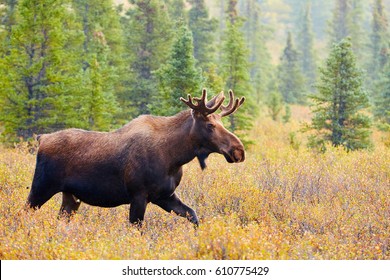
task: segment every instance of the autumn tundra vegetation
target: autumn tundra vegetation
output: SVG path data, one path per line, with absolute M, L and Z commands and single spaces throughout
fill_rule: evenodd
M 381 143 L 381 133 L 377 132 L 373 135 L 376 148 L 372 152 L 368 150 L 348 152 L 341 148 L 329 147 L 326 153 L 317 153 L 304 147 L 305 139 L 298 135 L 292 144 L 290 134 L 300 128 L 299 118 L 306 118 L 308 113 L 302 113 L 302 108 L 292 106 L 292 121 L 287 124 L 276 123 L 269 117 L 260 118 L 250 135 L 258 141 L 247 151 L 245 163 L 228 165 L 222 155 L 210 155 L 207 168 L 202 172 L 196 160 L 184 166 L 184 174 L 180 186 L 177 190 L 178 196 L 197 212 L 201 225 L 196 229 L 184 219 L 169 213 L 150 203 L 141 231 L 128 223 L 129 206 L 125 205 L 114 208 L 101 208 L 82 204 L 70 223 L 66 218 L 56 219 L 62 201 L 61 194 L 57 194 L 38 211 L 32 213 L 22 210 L 32 181 L 35 165 L 35 155 L 29 152 L 30 148 L 25 142 L 12 149 L 1 148 L 0 159 L 1 200 L 0 213 L 1 220 L 0 243 L 1 259 L 386 259 L 390 259 L 389 237 L 390 203 L 389 190 L 389 149 Z
M 211 259 L 390 259 L 390 116 L 390 78 L 388 14 L 389 0 L 280 1 L 230 0 L 134 0 L 126 1 L 98 0 L 19 0 L 0 3 L 0 259 Z M 229 94 L 228 102 L 218 93 L 231 90 L 239 97 L 245 96 L 245 103 Z M 203 87 L 213 96 L 208 102 Z M 151 183 L 134 187 L 138 181 Z M 121 188 L 126 181 L 129 188 Z

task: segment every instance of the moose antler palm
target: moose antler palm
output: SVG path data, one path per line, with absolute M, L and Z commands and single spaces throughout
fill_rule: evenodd
M 206 89 L 203 89 L 201 98 L 192 98 L 190 94 L 188 94 L 188 100 L 181 97 L 180 100 L 186 104 L 190 108 L 204 115 L 205 116 L 209 115 L 213 113 L 219 109 L 221 109 L 220 117 L 225 117 L 235 112 L 245 101 L 245 97 L 234 99 L 234 94 L 232 90 L 229 90 L 229 95 L 230 99 L 227 106 L 223 106 L 222 104 L 225 98 L 223 92 L 216 96 L 208 102 L 207 99 L 207 93 Z M 208 107 L 208 103 L 214 103 L 213 107 Z M 196 104 L 192 101 L 195 100 Z

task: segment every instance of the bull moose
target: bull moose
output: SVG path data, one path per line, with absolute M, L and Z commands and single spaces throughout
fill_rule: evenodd
M 39 148 L 37 155 L 35 172 L 30 192 L 27 201 L 28 208 L 38 209 L 54 195 L 59 192 L 63 193 L 60 213 L 69 216 L 78 210 L 81 202 L 100 207 L 114 207 L 124 204 L 130 204 L 130 223 L 142 224 L 147 204 L 151 202 L 166 210 L 186 218 L 197 226 L 199 222 L 195 211 L 183 203 L 175 193 L 183 174 L 182 166 L 197 157 L 203 170 L 206 166 L 205 161 L 210 153 L 218 153 L 223 155 L 229 163 L 242 162 L 245 158 L 244 146 L 240 140 L 223 126 L 221 118 L 234 113 L 243 103 L 245 98 L 235 99 L 233 92 L 229 91 L 230 99 L 227 106 L 222 105 L 225 98 L 222 92 L 207 102 L 207 93 L 204 88 L 201 98 L 188 96 L 188 99 L 180 98 L 190 109 L 169 117 L 160 117 L 143 114 L 114 132 L 96 132 L 77 129 L 68 129 L 38 136 Z M 221 108 L 221 114 L 214 113 Z

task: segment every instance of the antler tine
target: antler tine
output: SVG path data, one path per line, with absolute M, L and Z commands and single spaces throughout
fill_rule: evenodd
M 221 111 L 220 116 L 222 117 L 227 116 L 233 113 L 244 103 L 245 99 L 245 97 L 234 99 L 234 94 L 232 90 L 229 90 L 229 98 L 230 96 L 229 104 L 226 106 L 221 106 L 222 113 Z
M 183 99 L 185 98 L 180 98 L 180 100 L 186 104 L 189 107 L 195 111 L 196 111 L 206 116 L 211 114 L 218 110 L 224 100 L 224 98 L 222 98 L 213 107 L 209 108 L 207 105 L 207 93 L 206 89 L 203 89 L 201 98 L 196 97 L 192 98 L 190 94 L 188 94 L 188 100 Z M 195 100 L 197 104 L 194 104 L 192 100 Z
M 231 110 L 228 108 L 231 108 L 233 106 L 234 96 L 233 92 L 230 89 L 229 91 L 229 102 L 227 106 L 223 106 L 222 104 L 221 109 L 222 111 Z
M 188 100 L 187 100 L 182 97 L 180 97 L 180 100 L 184 103 L 189 107 L 190 107 L 190 108 L 195 110 L 196 108 L 197 107 L 193 104 L 191 95 L 189 93 L 187 96 Z

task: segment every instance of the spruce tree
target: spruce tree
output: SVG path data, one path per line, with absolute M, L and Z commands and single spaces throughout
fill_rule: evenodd
M 371 41 L 370 46 L 371 53 L 370 57 L 371 57 L 369 65 L 369 75 L 372 80 L 378 80 L 380 75 L 384 68 L 388 60 L 389 54 L 390 43 L 389 42 L 390 39 L 388 31 L 388 22 L 382 0 L 375 0 L 375 1 L 372 13 L 372 32 L 370 37 Z
M 301 17 L 299 21 L 299 30 L 296 42 L 297 42 L 297 48 L 301 53 L 300 57 L 302 74 L 306 77 L 307 87 L 307 91 L 313 91 L 312 85 L 314 85 L 316 78 L 316 71 L 317 69 L 316 65 L 316 61 L 314 49 L 314 40 L 312 28 L 311 13 L 311 3 L 309 0 L 303 7 L 303 9 L 301 13 Z
M 252 126 L 253 119 L 256 113 L 252 93 L 252 89 L 250 81 L 250 67 L 248 59 L 249 52 L 245 44 L 244 34 L 241 32 L 242 20 L 238 15 L 236 8 L 237 0 L 231 0 L 228 2 L 227 19 L 227 28 L 225 32 L 223 45 L 222 48 L 222 55 L 221 68 L 222 76 L 225 81 L 225 88 L 233 90 L 236 96 L 246 96 L 246 104 L 235 114 L 229 115 L 229 126 L 232 131 L 236 131 L 239 135 L 245 138 L 244 132 L 249 130 Z
M 390 132 L 390 62 L 388 62 L 382 72 L 381 77 L 377 85 L 377 90 L 378 94 L 375 102 L 374 115 L 381 125 L 383 129 Z
M 279 90 L 283 97 L 285 103 L 303 103 L 306 101 L 305 95 L 305 91 L 304 78 L 301 71 L 298 51 L 295 48 L 292 41 L 292 37 L 290 32 L 288 32 L 286 45 L 283 51 L 283 54 L 280 59 L 280 64 L 278 68 L 278 72 Z
M 271 116 L 272 120 L 277 121 L 279 117 L 279 115 L 283 108 L 283 101 L 281 96 L 279 92 L 273 92 L 268 98 L 266 104 L 268 108 L 269 114 Z
M 266 25 L 262 23 L 262 14 L 260 8 L 260 4 L 254 0 L 250 0 L 243 2 L 241 6 L 243 15 L 247 19 L 244 23 L 243 30 L 246 43 L 249 51 L 250 73 L 250 78 L 254 93 L 255 102 L 258 104 L 262 98 L 265 98 L 269 91 L 270 83 L 273 77 L 274 68 L 271 62 L 271 57 L 268 51 L 266 44 L 269 38 L 269 29 Z
M 364 36 L 362 24 L 364 23 L 362 0 L 335 0 L 335 6 L 333 12 L 333 16 L 329 26 L 329 33 L 330 37 L 329 44 L 330 48 L 334 43 L 337 43 L 346 37 L 350 37 L 352 42 L 353 50 L 355 54 L 361 62 L 364 53 L 363 50 L 364 40 Z
M 188 13 L 189 17 L 189 21 L 188 23 L 189 27 L 192 32 L 193 41 L 194 49 L 194 56 L 197 61 L 197 65 L 206 71 L 208 70 L 210 64 L 213 62 L 215 49 L 214 50 L 215 43 L 214 36 L 217 26 L 217 21 L 214 19 L 209 19 L 209 15 L 208 10 L 203 0 L 191 0 L 188 2 L 192 5 Z
M 204 0 L 189 0 L 191 7 L 188 13 L 188 19 L 189 17 L 188 26 L 192 32 L 194 49 L 194 56 L 197 62 L 197 65 L 203 70 L 204 82 L 204 87 L 208 89 L 208 92 L 212 95 L 220 92 L 222 88 L 220 82 L 221 76 L 220 78 L 216 70 L 217 68 L 215 56 L 216 51 L 215 47 L 216 43 L 215 37 L 218 23 L 216 19 L 210 19 L 208 10 Z
M 15 19 L 16 14 L 15 12 L 18 0 L 0 0 L 0 55 L 6 54 L 5 53 L 5 49 L 6 51 L 9 47 L 11 30 L 13 25 L 16 23 L 16 17 Z
M 84 36 L 82 52 L 81 52 L 83 84 L 78 93 L 82 99 L 80 111 L 80 119 L 84 128 L 106 130 L 112 125 L 114 117 L 118 107 L 116 100 L 116 93 L 123 91 L 122 84 L 124 77 L 123 68 L 124 66 L 121 54 L 123 53 L 123 36 L 118 14 L 113 5 L 112 0 L 73 0 L 73 6 L 81 24 Z
M 10 40 L 8 48 L 0 59 L 0 117 L 5 129 L 4 134 L 9 140 L 13 140 L 17 137 L 29 138 L 35 133 L 43 133 L 52 131 L 77 124 L 77 113 L 74 109 L 78 101 L 71 95 L 80 84 L 77 61 L 78 57 L 76 51 L 80 46 L 81 41 L 76 32 L 68 28 L 75 26 L 74 19 L 67 1 L 53 0 L 23 0 L 18 2 L 15 16 L 17 20 L 13 26 L 9 36 Z
M 177 33 L 171 52 L 170 56 L 165 64 L 164 64 L 155 72 L 158 82 L 159 94 L 154 97 L 153 104 L 151 108 L 152 113 L 160 115 L 173 115 L 186 108 L 181 101 L 180 103 L 180 97 L 184 97 L 188 94 L 197 94 L 201 92 L 203 80 L 200 68 L 196 67 L 196 61 L 193 55 L 193 46 L 191 33 L 186 25 L 182 23 Z
M 169 19 L 167 9 L 162 0 L 131 0 L 131 7 L 123 21 L 124 25 L 126 40 L 126 51 L 128 52 L 129 62 L 128 72 L 132 76 L 126 85 L 128 89 L 122 96 L 122 105 L 134 108 L 133 115 L 145 114 L 150 113 L 148 105 L 151 102 L 153 95 L 157 93 L 157 82 L 153 74 L 168 57 L 171 45 L 172 33 L 172 24 Z
M 371 143 L 369 138 L 370 134 L 370 118 L 361 112 L 369 106 L 367 94 L 362 85 L 362 74 L 356 65 L 356 60 L 352 50 L 352 46 L 349 37 L 334 45 L 331 51 L 324 67 L 320 69 L 320 80 L 317 86 L 318 93 L 311 97 L 314 103 L 312 124 L 307 128 L 310 130 L 315 130 L 316 134 L 311 136 L 309 144 L 312 147 L 319 147 L 324 151 L 326 148 L 326 143 L 329 142 L 334 146 L 342 146 L 348 151 L 366 148 L 370 147 Z
M 164 0 L 165 3 L 168 10 L 168 13 L 171 19 L 174 21 L 179 23 L 181 20 L 187 21 L 187 15 L 185 0 Z

